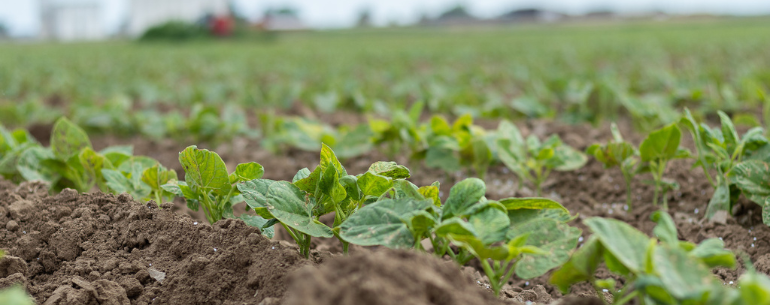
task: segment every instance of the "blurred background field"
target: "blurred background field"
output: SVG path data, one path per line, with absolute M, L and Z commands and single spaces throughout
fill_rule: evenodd
M 716 109 L 732 114 L 737 123 L 752 126 L 763 124 L 770 111 L 765 111 L 770 81 L 770 17 L 709 14 L 670 14 L 663 11 L 624 13 L 604 9 L 569 15 L 554 9 L 521 8 L 485 17 L 474 16 L 469 8 L 459 4 L 409 22 L 376 23 L 376 17 L 365 9 L 345 28 L 314 27 L 303 22 L 301 10 L 278 7 L 252 17 L 238 12 L 233 3 L 219 1 L 224 13 L 188 9 L 186 18 L 158 17 L 159 12 L 175 8 L 173 0 L 161 6 L 133 0 L 132 15 L 108 36 L 96 23 L 80 22 L 66 33 L 68 6 L 40 6 L 43 16 L 37 37 L 18 35 L 0 45 L 0 122 L 9 127 L 48 126 L 62 114 L 92 133 L 145 136 L 152 139 L 174 138 L 189 141 L 213 141 L 241 136 L 262 139 L 265 146 L 276 152 L 281 143 L 309 150 L 320 149 L 320 141 L 337 141 L 359 131 L 353 138 L 378 137 L 382 123 L 415 125 L 432 114 L 454 118 L 467 114 L 478 119 L 541 119 L 594 124 L 628 118 L 639 131 L 648 131 L 676 120 L 686 106 L 698 117 L 714 116 Z M 82 4 L 78 15 L 85 18 L 93 15 L 93 8 Z M 416 107 L 417 117 L 407 118 L 405 110 Z

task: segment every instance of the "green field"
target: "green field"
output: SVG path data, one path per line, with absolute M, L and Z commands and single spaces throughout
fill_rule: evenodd
M 416 101 L 425 101 L 430 112 L 456 115 L 470 113 L 477 117 L 554 117 L 569 121 L 595 121 L 614 116 L 623 108 L 633 117 L 642 117 L 649 128 L 677 117 L 671 113 L 686 105 L 698 113 L 719 109 L 730 112 L 753 111 L 763 100 L 770 78 L 770 20 L 758 18 L 668 22 L 585 25 L 519 26 L 500 28 L 440 29 L 396 29 L 287 33 L 268 40 L 153 44 L 120 41 L 104 43 L 3 45 L 0 49 L 0 89 L 3 104 L 38 103 L 57 97 L 65 114 L 82 105 L 102 105 L 114 99 L 126 99 L 134 105 L 132 109 L 157 108 L 164 104 L 186 108 L 196 103 L 213 104 L 237 104 L 249 109 L 269 107 L 286 108 L 298 101 L 325 113 L 341 109 L 365 112 L 404 107 Z M 6 110 L 0 120 L 16 125 L 27 125 L 38 116 L 22 114 L 15 117 Z

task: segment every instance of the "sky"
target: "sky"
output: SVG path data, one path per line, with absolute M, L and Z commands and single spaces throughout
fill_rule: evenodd
M 416 21 L 424 14 L 435 16 L 447 9 L 459 4 L 465 5 L 471 13 L 480 17 L 493 17 L 514 9 L 534 7 L 557 10 L 565 13 L 576 14 L 599 9 L 611 9 L 615 11 L 632 13 L 654 10 L 661 10 L 672 13 L 704 13 L 745 15 L 770 14 L 770 0 L 602 0 L 437 0 L 255 0 L 234 0 L 236 7 L 246 15 L 256 19 L 268 8 L 283 7 L 291 7 L 298 10 L 302 19 L 310 26 L 318 28 L 335 28 L 353 25 L 362 10 L 369 9 L 375 25 L 384 25 L 392 22 L 405 24 Z M 35 35 L 39 27 L 39 0 L 0 0 L 0 23 L 4 24 L 13 36 L 26 36 Z M 128 0 L 93 0 L 101 4 L 105 28 L 110 32 L 116 31 L 127 16 Z M 85 0 L 58 0 L 62 2 L 76 2 Z

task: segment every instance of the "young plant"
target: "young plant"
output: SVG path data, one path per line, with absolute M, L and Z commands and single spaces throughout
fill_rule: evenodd
M 641 144 L 639 148 L 641 159 L 644 164 L 639 172 L 650 172 L 653 178 L 654 192 L 653 204 L 657 207 L 660 196 L 663 200 L 663 209 L 668 210 L 667 198 L 666 194 L 669 189 L 678 187 L 677 182 L 665 180 L 663 176 L 668 162 L 673 159 L 683 158 L 687 158 L 691 155 L 688 150 L 679 147 L 681 136 L 681 131 L 674 122 L 658 130 L 651 132 Z
M 626 205 L 631 212 L 632 208 L 632 197 L 631 182 L 636 174 L 638 161 L 637 157 L 638 153 L 635 148 L 631 143 L 624 141 L 615 123 L 612 123 L 611 128 L 614 140 L 603 145 L 599 144 L 593 144 L 586 149 L 586 154 L 593 156 L 607 168 L 619 167 L 625 181 L 626 193 Z
M 59 191 L 67 187 L 75 189 L 81 192 L 85 192 L 96 186 L 106 191 L 106 183 L 101 171 L 105 168 L 113 168 L 112 158 L 122 159 L 122 147 L 106 149 L 100 152 L 93 151 L 88 135 L 81 128 L 62 117 L 55 124 L 52 131 L 50 148 L 44 148 L 40 146 L 33 146 L 23 151 L 17 161 L 16 167 L 21 176 L 27 181 L 40 180 L 49 183 L 54 191 Z
M 408 112 L 401 109 L 392 109 L 390 121 L 379 119 L 369 118 L 368 122 L 373 135 L 372 140 L 375 145 L 387 145 L 387 153 L 390 159 L 394 159 L 401 151 L 404 146 L 408 146 L 411 152 L 420 151 L 423 141 L 420 130 L 419 121 L 424 105 L 423 101 L 412 104 Z
M 519 188 L 525 181 L 534 185 L 537 197 L 542 193 L 541 186 L 546 180 L 552 170 L 563 171 L 570 171 L 578 169 L 585 165 L 587 158 L 584 154 L 563 143 L 557 135 L 553 135 L 542 142 L 534 135 L 530 135 L 525 140 L 516 126 L 507 121 L 501 121 L 497 131 L 497 157 L 520 179 Z
M 291 182 L 262 179 L 253 179 L 237 185 L 246 202 L 258 215 L 270 220 L 265 227 L 280 223 L 298 244 L 302 255 L 308 257 L 310 253 L 310 242 L 312 237 L 337 237 L 342 242 L 343 252 L 347 253 L 349 242 L 340 236 L 340 225 L 357 213 L 359 209 L 374 201 L 396 185 L 407 183 L 404 179 L 410 176 L 408 169 L 393 162 L 378 162 L 372 165 L 366 173 L 355 176 L 348 174 L 331 148 L 322 144 L 320 163 L 312 172 L 306 168 L 299 171 Z M 319 221 L 320 217 L 331 212 L 336 213 L 332 229 Z
M 194 145 L 188 147 L 179 154 L 179 160 L 185 171 L 185 181 L 172 181 L 161 186 L 166 191 L 186 199 L 188 208 L 196 211 L 202 207 L 208 221 L 212 224 L 224 218 L 234 218 L 232 206 L 244 200 L 243 199 L 235 184 L 261 178 L 264 173 L 264 169 L 260 164 L 253 162 L 239 164 L 233 173 L 228 174 L 226 165 L 219 155 L 214 152 L 204 149 L 199 149 Z
M 762 219 L 764 224 L 770 226 L 770 162 L 763 160 L 747 160 L 736 165 L 730 173 L 729 178 L 732 183 L 750 200 L 758 204 L 762 207 Z M 737 199 L 734 193 L 730 192 L 723 196 L 728 198 L 722 199 L 731 202 Z M 718 197 L 716 191 L 713 197 Z
M 483 181 L 470 177 L 453 186 L 446 203 L 442 205 L 438 197 L 438 185 L 419 188 L 405 181 L 395 185 L 389 193 L 390 198 L 384 198 L 363 207 L 345 221 L 340 227 L 339 235 L 348 242 L 361 245 L 380 245 L 395 248 L 409 248 L 422 249 L 422 240 L 430 240 L 434 254 L 441 257 L 448 255 L 461 265 L 475 257 L 479 259 L 490 281 L 492 289 L 497 293 L 514 273 L 523 278 L 533 278 L 541 275 L 565 262 L 576 245 L 581 230 L 569 226 L 565 223 L 572 219 L 567 211 L 559 204 L 548 199 L 530 198 L 511 198 L 498 201 L 487 200 L 484 196 L 486 189 Z
M 18 161 L 22 153 L 28 149 L 35 147 L 41 147 L 39 143 L 24 129 L 17 129 L 10 131 L 0 124 L 0 175 L 6 179 L 16 182 L 20 182 L 23 179 L 17 168 Z
M 162 188 L 162 186 L 178 178 L 176 171 L 172 169 L 167 169 L 158 163 L 158 164 L 146 169 L 142 172 L 141 180 L 150 187 L 150 193 L 148 197 L 156 201 L 159 205 L 165 202 L 173 201 L 175 194 L 167 191 Z
M 143 201 L 154 200 L 159 207 L 164 202 L 173 200 L 174 194 L 162 189 L 163 185 L 178 179 L 175 170 L 168 170 L 152 158 L 140 156 L 132 156 L 124 161 L 120 162 L 115 169 L 102 169 L 102 173 L 106 180 L 107 186 L 111 192 L 116 194 L 125 193 L 131 195 L 134 199 Z
M 695 143 L 697 154 L 697 160 L 696 165 L 701 167 L 714 188 L 715 192 L 709 203 L 706 215 L 709 218 L 713 217 L 717 211 L 725 211 L 730 212 L 733 204 L 737 201 L 737 191 L 739 187 L 730 177 L 737 177 L 746 175 L 745 169 L 752 167 L 751 163 L 742 166 L 739 173 L 733 174 L 733 172 L 744 159 L 764 159 L 770 151 L 766 148 L 768 141 L 764 134 L 764 130 L 760 127 L 753 128 L 746 132 L 743 137 L 739 137 L 731 120 L 724 112 L 718 111 L 721 121 L 721 128 L 711 128 L 705 124 L 696 122 L 689 110 L 685 108 L 685 114 L 680 121 L 690 132 Z M 717 174 L 713 180 L 710 170 L 716 171 Z M 764 206 L 764 200 L 759 204 Z
M 619 305 L 628 303 L 635 299 L 637 304 L 736 304 L 724 301 L 733 297 L 730 293 L 723 293 L 727 288 L 712 273 L 710 269 L 716 267 L 724 267 L 733 268 L 736 262 L 733 254 L 724 248 L 724 242 L 715 238 L 703 240 L 699 245 L 684 241 L 679 241 L 677 237 L 676 225 L 668 214 L 659 211 L 652 214 L 652 219 L 658 223 L 653 232 L 661 242 L 647 236 L 626 223 L 614 219 L 590 218 L 583 221 L 594 234 L 571 257 L 568 262 L 552 274 L 550 281 L 566 294 L 571 286 L 581 282 L 589 282 L 595 287 L 598 297 L 608 304 L 603 291 L 610 292 L 613 296 L 613 304 Z M 595 275 L 602 261 L 610 272 L 623 278 L 622 286 L 619 290 L 614 279 L 597 279 Z
M 473 168 L 480 178 L 484 179 L 489 166 L 493 160 L 489 142 L 493 142 L 491 137 L 483 128 L 473 125 L 473 119 L 469 113 L 458 118 L 451 126 L 442 116 L 435 116 L 431 119 L 426 138 L 427 144 L 426 148 L 413 154 L 414 159 L 425 159 L 426 167 L 443 169 L 446 173 L 459 171 L 462 167 Z

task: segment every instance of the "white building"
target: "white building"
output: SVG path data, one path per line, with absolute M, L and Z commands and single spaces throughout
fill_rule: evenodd
M 130 7 L 130 13 L 126 31 L 128 35 L 135 37 L 142 35 L 148 28 L 170 21 L 181 21 L 194 22 L 199 20 L 204 16 L 208 14 L 217 15 L 223 15 L 228 13 L 229 9 L 228 4 L 228 0 L 131 0 Z
M 41 0 L 41 37 L 44 39 L 50 39 L 62 41 L 91 40 L 105 39 L 106 35 L 102 18 L 102 12 L 99 3 L 95 1 L 67 1 Z

